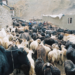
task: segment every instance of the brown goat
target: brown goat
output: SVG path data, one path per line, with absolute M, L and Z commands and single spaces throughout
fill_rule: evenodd
M 37 58 L 41 57 L 45 63 L 46 61 L 46 52 L 43 46 L 41 45 L 39 45 L 36 50 L 37 50 Z

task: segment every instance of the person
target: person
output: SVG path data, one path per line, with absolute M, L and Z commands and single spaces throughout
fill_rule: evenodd
M 33 25 L 32 24 L 31 20 L 29 23 L 29 26 Z
M 45 21 L 44 20 L 43 25 L 46 25 Z

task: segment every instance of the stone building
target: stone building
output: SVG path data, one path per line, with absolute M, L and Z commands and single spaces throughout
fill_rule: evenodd
M 15 16 L 15 11 L 14 7 L 10 7 L 8 4 L 8 0 L 0 0 L 0 5 L 1 5 L 5 8 L 10 12 L 12 17 Z
M 68 29 L 75 30 L 75 14 L 65 14 L 61 16 L 61 19 L 60 16 L 56 16 L 55 18 L 55 15 L 49 16 L 51 15 L 43 15 L 42 18 L 43 21 L 47 21 L 52 23 L 53 24 L 58 26 L 59 27 L 63 28 L 64 29 Z

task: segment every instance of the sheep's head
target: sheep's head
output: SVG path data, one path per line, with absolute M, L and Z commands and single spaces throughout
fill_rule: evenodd
M 69 34 L 67 33 L 65 33 L 64 36 L 69 36 Z
M 33 42 L 35 40 L 31 39 L 29 40 L 29 44 Z
M 40 57 L 36 60 L 36 64 L 37 62 L 42 63 L 40 62 L 44 63 L 43 59 Z
M 16 45 L 19 45 L 20 44 L 18 38 L 16 41 Z
M 19 38 L 18 38 L 20 45 L 23 41 L 23 40 Z
M 55 48 L 55 44 L 53 44 L 52 47 L 52 49 Z
M 59 49 L 58 44 L 57 46 L 56 44 L 56 49 L 60 50 Z
M 52 49 L 57 48 L 55 49 L 59 49 L 58 45 L 57 44 L 53 44 L 52 47 Z
M 63 45 L 61 45 L 61 48 L 65 48 L 65 46 Z
M 37 41 L 40 45 L 41 41 L 40 38 L 39 40 L 38 38 Z
M 53 48 L 55 48 L 57 44 L 53 44 L 52 47 Z
M 9 37 L 9 41 L 12 41 L 13 39 L 13 35 L 10 35 Z

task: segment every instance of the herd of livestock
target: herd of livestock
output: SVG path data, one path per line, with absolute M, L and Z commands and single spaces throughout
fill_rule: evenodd
M 7 25 L 5 30 L 3 27 L 0 32 L 0 75 L 7 75 L 11 74 L 14 70 L 15 68 L 16 70 L 16 74 L 20 73 L 20 70 L 22 70 L 25 75 L 57 75 L 61 75 L 61 72 L 59 68 L 55 66 L 58 64 L 62 66 L 64 66 L 65 72 L 66 75 L 75 75 L 75 30 L 62 29 L 55 26 L 50 23 L 44 22 L 43 23 L 29 22 L 21 21 L 23 20 L 11 19 L 13 20 L 13 24 L 10 26 Z

